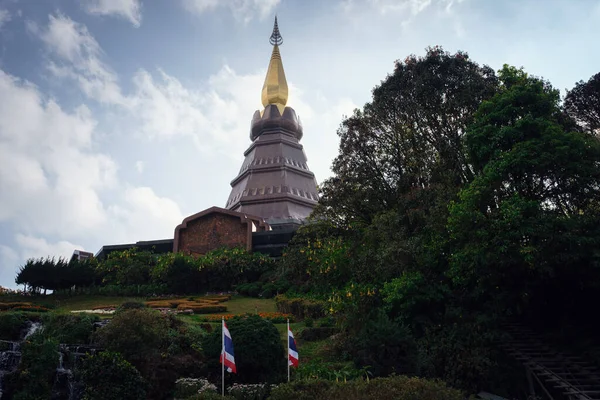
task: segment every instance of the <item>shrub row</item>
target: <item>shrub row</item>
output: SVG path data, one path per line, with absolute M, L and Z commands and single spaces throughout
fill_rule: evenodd
M 32 304 L 28 302 L 0 302 L 0 311 L 3 311 L 12 309 L 16 307 L 27 306 L 31 306 Z
M 145 304 L 151 308 L 177 308 L 182 305 L 186 304 L 193 305 L 198 305 L 196 306 L 204 305 L 208 306 L 216 305 L 220 304 L 216 301 L 192 301 L 184 299 L 175 299 L 171 300 L 155 301 L 150 301 Z
M 218 305 L 223 302 L 230 300 L 231 296 L 203 296 L 205 297 L 193 298 L 168 298 L 151 300 L 146 302 L 146 305 L 151 308 L 177 308 L 181 309 L 181 305 L 196 306 L 214 306 Z
M 240 284 L 236 286 L 236 291 L 241 294 L 250 297 L 272 298 L 273 297 L 280 293 L 285 293 L 291 286 L 290 282 L 283 280 L 279 281 L 273 282 L 253 282 Z
M 18 311 L 37 312 L 45 312 L 49 311 L 49 309 L 45 307 L 36 305 L 31 305 L 29 306 L 18 306 L 11 309 L 11 311 Z
M 296 381 L 280 385 L 273 390 L 269 399 L 274 400 L 324 400 L 328 399 L 365 400 L 393 399 L 398 400 L 463 400 L 465 396 L 459 391 L 449 387 L 441 381 L 418 378 L 412 378 L 404 376 L 393 376 L 386 378 L 377 378 L 369 381 L 357 380 L 341 383 L 331 381 L 317 380 Z
M 326 305 L 324 301 L 312 300 L 300 298 L 288 298 L 282 295 L 280 295 L 275 297 L 277 309 L 280 312 L 293 315 L 298 319 L 310 318 L 317 319 L 325 316 Z

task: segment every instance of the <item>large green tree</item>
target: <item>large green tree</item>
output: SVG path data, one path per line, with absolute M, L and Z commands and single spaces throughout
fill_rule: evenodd
M 568 115 L 578 123 L 585 130 L 600 135 L 600 73 L 597 73 L 586 82 L 582 81 L 578 82 L 573 89 L 569 90 L 565 99 L 564 107 Z
M 553 303 L 552 311 L 557 317 L 561 309 L 573 311 L 571 300 L 597 285 L 600 237 L 598 206 L 600 198 L 600 143 L 596 137 L 582 132 L 569 132 L 563 127 L 558 92 L 550 84 L 513 67 L 505 66 L 500 73 L 501 87 L 499 93 L 481 105 L 466 137 L 470 160 L 478 175 L 460 194 L 460 200 L 451 206 L 448 226 L 453 244 L 449 274 L 458 292 L 463 306 L 472 311 L 484 306 L 486 311 L 503 315 L 548 309 L 553 296 L 562 300 Z
M 400 208 L 404 226 L 415 229 L 421 222 L 419 218 L 435 200 L 429 193 L 433 191 L 440 197 L 452 196 L 460 185 L 470 181 L 473 173 L 467 162 L 462 140 L 465 131 L 480 103 L 495 93 L 497 82 L 493 69 L 481 66 L 470 60 L 466 53 L 460 52 L 453 54 L 436 47 L 427 49 L 425 57 L 408 56 L 404 61 L 397 61 L 394 72 L 373 90 L 373 100 L 344 120 L 338 132 L 340 139 L 339 154 L 333 162 L 334 177 L 324 182 L 320 207 L 316 212 L 340 223 L 361 222 L 371 223 L 377 213 Z

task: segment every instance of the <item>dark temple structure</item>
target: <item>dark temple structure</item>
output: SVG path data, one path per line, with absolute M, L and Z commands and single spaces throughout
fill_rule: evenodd
M 287 107 L 288 89 L 279 48 L 283 41 L 275 18 L 274 29 L 270 39 L 273 49 L 271 58 L 262 91 L 262 101 L 264 109 L 255 112 L 251 122 L 250 137 L 252 142 L 244 154 L 245 158 L 238 175 L 231 183 L 232 189 L 225 208 L 212 207 L 187 217 L 175 229 L 173 238 L 103 246 L 94 256 L 100 259 L 105 258 L 111 253 L 133 248 L 156 253 L 180 252 L 199 256 L 220 247 L 239 247 L 276 257 L 280 256 L 298 227 L 303 224 L 318 202 L 317 187 L 314 174 L 309 170 L 301 141 L 303 134 L 302 125 L 293 108 Z M 72 257 L 80 259 L 92 255 L 76 250 Z
M 226 205 L 226 209 L 258 216 L 265 218 L 273 230 L 288 229 L 302 224 L 317 204 L 318 198 L 315 177 L 308 167 L 306 156 L 300 143 L 303 133 L 302 125 L 293 108 L 286 106 L 288 95 L 288 88 L 279 49 L 283 41 L 275 18 L 274 28 L 270 41 L 274 47 L 262 91 L 262 103 L 265 109 L 256 111 L 252 119 L 250 133 L 251 144 L 244 154 L 245 158 L 238 175 L 231 183 L 232 189 Z

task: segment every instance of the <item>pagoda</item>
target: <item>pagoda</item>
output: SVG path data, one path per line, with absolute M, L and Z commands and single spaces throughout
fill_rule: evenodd
M 262 103 L 265 109 L 255 111 L 251 122 L 250 137 L 252 142 L 244 154 L 245 158 L 237 176 L 231 182 L 232 189 L 226 205 L 227 209 L 264 218 L 273 230 L 298 226 L 307 218 L 317 204 L 318 200 L 317 186 L 314 174 L 308 168 L 307 159 L 300 141 L 303 135 L 302 125 L 293 108 L 286 106 L 288 98 L 288 87 L 279 48 L 283 41 L 278 28 L 277 17 L 275 17 L 274 29 L 270 39 L 273 49 L 262 91 Z

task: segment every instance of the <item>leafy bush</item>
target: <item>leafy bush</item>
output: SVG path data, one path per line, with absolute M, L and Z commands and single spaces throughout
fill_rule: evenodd
M 168 343 L 168 325 L 167 321 L 159 312 L 148 309 L 132 309 L 117 313 L 108 325 L 96 331 L 93 336 L 94 341 L 104 348 L 110 351 L 121 353 L 127 361 L 131 362 L 135 366 L 139 368 L 144 361 L 159 353 L 164 346 Z
M 226 322 L 232 337 L 238 374 L 234 378 L 242 382 L 275 382 L 283 378 L 286 370 L 285 351 L 277 328 L 270 322 L 256 315 L 249 315 L 241 317 L 235 317 Z M 218 359 L 221 351 L 222 330 L 217 328 L 203 340 L 203 347 L 206 358 L 210 360 L 209 369 L 213 377 L 219 377 L 221 369 Z
M 0 312 L 0 340 L 9 340 L 14 341 L 19 339 L 21 332 L 25 327 L 27 322 L 27 317 L 23 314 L 19 312 Z
M 273 283 L 269 282 L 269 283 L 264 284 L 260 293 L 260 297 L 265 298 L 270 298 L 274 297 L 277 293 L 278 290 L 276 285 Z
M 132 301 L 128 301 L 121 304 L 117 309 L 117 311 L 122 311 L 132 309 L 138 309 L 145 308 L 145 304 L 141 302 Z
M 312 328 L 314 325 L 314 319 L 310 317 L 308 317 L 304 319 L 304 321 L 305 327 L 310 328 Z
M 325 339 L 333 335 L 339 331 L 333 327 L 307 327 L 299 333 L 299 339 L 306 341 L 317 341 Z
M 319 327 L 334 327 L 335 325 L 335 321 L 333 317 L 330 316 L 320 319 L 317 325 Z
M 43 316 L 42 320 L 43 326 L 42 331 L 44 336 L 56 340 L 60 343 L 75 344 L 89 343 L 92 334 L 94 329 L 94 323 L 101 319 L 96 315 L 80 314 L 56 314 L 52 313 Z
M 275 298 L 278 311 L 285 313 L 292 314 L 299 319 L 303 319 L 309 317 L 315 319 L 320 318 L 324 316 L 326 307 L 325 302 L 321 301 L 301 298 L 288 298 L 282 295 L 280 295 Z
M 102 352 L 98 354 L 88 357 L 84 362 L 81 372 L 81 378 L 85 388 L 83 400 L 127 399 L 136 400 L 144 400 L 146 397 L 146 384 L 140 374 L 133 365 L 123 359 L 120 354 L 112 352 Z
M 383 399 L 406 400 L 461 400 L 465 398 L 460 391 L 447 387 L 445 383 L 435 380 L 428 380 L 420 378 L 411 378 L 404 376 L 394 376 L 386 378 L 378 378 L 368 381 L 358 380 L 342 383 L 319 380 L 297 381 L 280 385 L 272 391 L 270 400 L 310 400 L 333 399 L 356 400 L 376 400 Z
M 19 367 L 20 374 L 17 380 L 13 400 L 50 399 L 54 375 L 58 364 L 58 341 L 45 339 L 39 334 L 35 334 L 27 341 L 23 343 L 21 348 L 22 354 L 21 363 Z
M 491 381 L 495 381 L 498 374 L 496 370 L 496 360 L 500 360 L 501 356 L 494 345 L 498 340 L 499 336 L 482 322 L 476 323 L 448 324 L 444 326 L 428 329 L 425 336 L 419 342 L 422 355 L 422 373 L 429 376 L 440 377 L 453 386 L 472 391 L 491 386 Z
M 384 376 L 394 373 L 412 373 L 416 372 L 419 364 L 418 347 L 408 328 L 395 321 L 389 319 L 385 313 L 381 312 L 374 317 L 364 323 L 363 327 L 354 338 L 350 339 L 347 350 L 355 357 L 355 362 L 359 367 L 370 366 L 374 376 Z
M 261 292 L 262 288 L 262 284 L 259 282 L 255 282 L 251 283 L 247 283 L 241 284 L 236 287 L 237 292 L 245 296 L 252 297 L 258 297 Z

